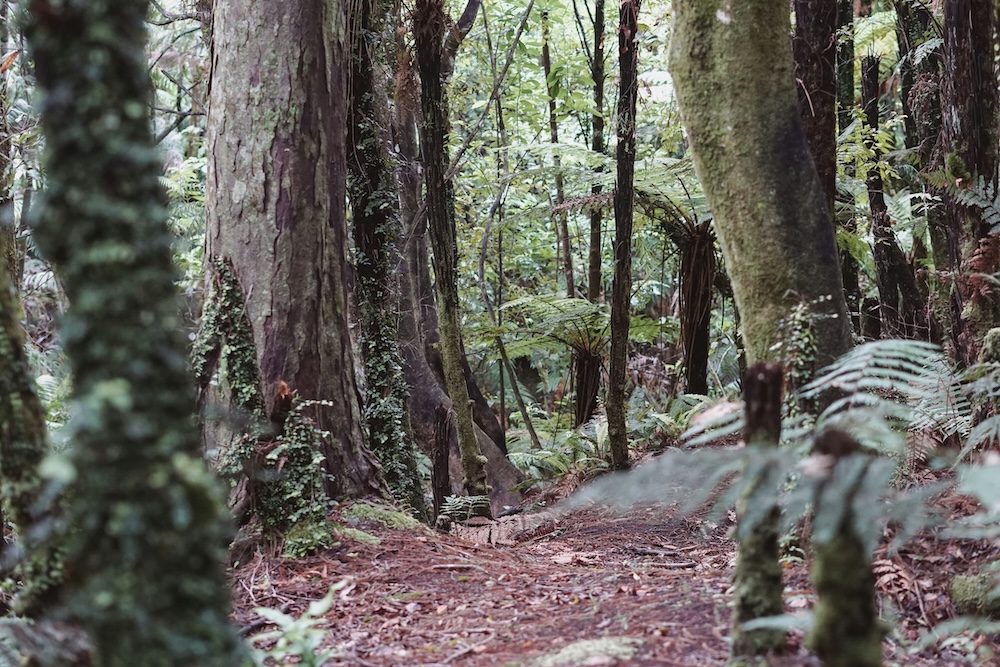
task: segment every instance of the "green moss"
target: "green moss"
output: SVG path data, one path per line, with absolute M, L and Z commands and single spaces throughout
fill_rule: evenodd
M 983 572 L 975 574 L 955 576 L 952 581 L 950 594 L 952 602 L 959 613 L 971 615 L 983 615 L 993 619 L 1000 619 L 1000 593 L 998 593 L 998 577 L 996 572 Z
M 283 551 L 283 556 L 287 558 L 301 558 L 323 550 L 329 549 L 339 545 L 334 524 L 324 517 L 309 517 L 297 523 L 287 530 L 284 536 Z
M 372 522 L 391 529 L 410 530 L 421 527 L 421 523 L 406 513 L 391 509 L 384 506 L 362 501 L 351 504 L 342 513 L 343 520 L 354 523 Z
M 345 526 L 338 526 L 338 531 L 346 538 L 367 544 L 377 545 L 381 543 L 381 539 L 377 537 L 359 529 Z
M 587 664 L 609 664 L 620 660 L 627 661 L 632 658 L 645 641 L 641 639 L 632 637 L 605 637 L 605 638 L 577 641 L 553 653 L 535 659 L 531 664 L 535 667 L 568 667 Z

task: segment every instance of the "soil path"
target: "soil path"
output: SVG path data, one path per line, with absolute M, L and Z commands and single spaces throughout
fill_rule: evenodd
M 236 620 L 253 633 L 264 627 L 254 607 L 275 607 L 297 616 L 339 581 L 346 582 L 320 626 L 329 630 L 327 642 L 342 655 L 336 664 L 366 666 L 458 665 L 472 667 L 515 665 L 653 665 L 703 667 L 725 664 L 728 652 L 729 592 L 735 546 L 726 536 L 731 525 L 716 525 L 704 517 L 673 518 L 663 507 L 635 509 L 626 515 L 590 509 L 544 522 L 511 546 L 493 546 L 427 530 L 392 530 L 376 525 L 357 526 L 379 538 L 378 545 L 345 539 L 339 549 L 296 561 L 259 553 L 235 572 Z M 969 561 L 966 553 L 928 538 L 889 559 L 882 553 L 875 562 L 884 605 L 898 615 L 894 637 L 885 643 L 887 665 L 922 667 L 997 663 L 967 657 L 975 647 L 973 638 L 955 650 L 911 655 L 899 642 L 910 644 L 927 627 L 953 615 L 941 574 Z M 804 564 L 791 559 L 786 567 L 786 603 L 790 612 L 808 610 L 813 601 Z M 791 633 L 788 655 L 770 660 L 773 667 L 819 665 L 801 646 L 802 635 Z

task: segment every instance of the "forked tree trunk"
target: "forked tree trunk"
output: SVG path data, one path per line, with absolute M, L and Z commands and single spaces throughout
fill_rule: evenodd
M 633 211 L 634 207 L 634 170 L 636 139 L 637 72 L 638 62 L 638 26 L 639 0 L 624 0 L 620 5 L 620 20 L 618 37 L 621 68 L 621 81 L 618 106 L 617 182 L 615 196 L 615 211 L 616 231 L 614 247 L 615 266 L 611 312 L 611 345 L 607 402 L 608 433 L 612 468 L 623 469 L 629 467 L 628 436 L 626 422 L 626 369 L 630 322 Z
M 245 296 L 245 312 L 251 325 L 256 363 L 260 369 L 264 414 L 271 415 L 281 381 L 302 398 L 325 401 L 307 410 L 319 428 L 332 435 L 326 440 L 324 455 L 330 495 L 354 496 L 386 493 L 379 469 L 363 442 L 358 388 L 348 325 L 345 126 L 347 105 L 346 77 L 348 69 L 344 7 L 339 0 L 293 0 L 277 3 L 253 3 L 243 0 L 214 1 L 213 68 L 207 139 L 211 156 L 207 184 L 207 258 L 228 260 Z
M 671 70 L 698 174 L 713 212 L 742 325 L 743 338 L 750 362 L 770 359 L 780 338 L 780 324 L 795 304 L 805 302 L 819 317 L 812 323 L 818 351 L 816 364 L 824 365 L 851 347 L 851 337 L 834 235 L 826 200 L 803 133 L 792 73 L 788 6 L 766 0 L 746 0 L 735 4 L 722 0 L 676 0 L 670 56 Z

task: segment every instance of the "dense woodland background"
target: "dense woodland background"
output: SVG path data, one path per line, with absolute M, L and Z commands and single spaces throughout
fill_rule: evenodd
M 926 526 L 923 500 L 953 484 L 982 502 L 982 511 L 949 530 L 996 540 L 1000 282 L 998 62 L 1000 6 L 983 0 L 796 0 L 792 3 L 628 0 L 471 0 L 461 7 L 438 0 L 124 1 L 0 2 L 3 125 L 0 129 L 0 354 L 0 473 L 12 551 L 8 603 L 17 614 L 84 627 L 100 663 L 237 665 L 244 651 L 228 623 L 224 576 L 227 513 L 239 529 L 236 545 L 277 544 L 292 557 L 331 547 L 337 536 L 326 517 L 332 501 L 375 496 L 441 528 L 474 515 L 492 518 L 524 508 L 524 498 L 563 474 L 627 468 L 650 453 L 666 452 L 657 487 L 615 481 L 594 487 L 592 498 L 633 503 L 664 500 L 671 484 L 702 500 L 738 469 L 750 483 L 721 498 L 739 508 L 742 563 L 757 562 L 777 543 L 778 504 L 802 517 L 807 503 L 837 507 L 826 534 L 817 508 L 818 557 L 854 552 L 865 573 L 874 527 L 895 521 L 910 535 Z M 819 483 L 779 502 L 781 480 L 810 455 L 829 455 L 843 475 L 834 503 Z M 855 630 L 875 653 L 837 663 L 837 634 L 812 644 L 828 664 L 879 664 L 873 606 Z M 734 637 L 734 655 L 759 653 L 773 646 L 774 631 Z M 750 454 L 716 454 L 704 444 L 743 430 Z M 780 572 L 777 610 L 737 607 L 740 621 L 781 612 Z M 858 447 L 876 457 L 849 469 L 836 463 Z M 755 495 L 754 480 L 773 482 L 769 497 Z M 830 574 L 815 586 L 848 587 Z

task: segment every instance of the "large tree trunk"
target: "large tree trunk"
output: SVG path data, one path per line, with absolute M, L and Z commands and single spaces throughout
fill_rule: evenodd
M 611 454 L 611 464 L 614 469 L 623 469 L 629 466 L 626 418 L 626 368 L 630 321 L 632 248 L 631 250 L 634 205 L 634 165 L 635 161 L 638 51 L 637 52 L 639 0 L 623 0 L 620 6 L 619 49 L 621 68 L 621 78 L 618 108 L 617 180 L 615 196 L 615 211 L 616 231 L 614 247 L 615 265 L 611 313 L 611 343 L 607 405 L 608 431 Z
M 750 362 L 773 358 L 772 346 L 780 341 L 780 324 L 797 303 L 804 302 L 816 313 L 835 317 L 818 317 L 813 324 L 818 352 L 817 364 L 823 365 L 850 348 L 851 336 L 834 235 L 824 192 L 805 141 L 793 80 L 788 6 L 766 0 L 746 0 L 737 4 L 716 0 L 677 0 L 670 56 L 672 73 L 697 171 L 713 211 L 742 324 L 743 337 Z
M 379 46 L 377 37 L 386 33 L 386 12 L 374 0 L 361 0 L 350 17 L 351 59 L 349 89 L 351 98 L 347 122 L 350 177 L 349 186 L 356 257 L 358 304 L 362 330 L 361 347 L 365 363 L 366 394 L 364 404 L 366 440 L 381 463 L 386 481 L 396 499 L 408 505 L 417 516 L 425 516 L 425 505 L 413 449 L 407 406 L 408 393 L 398 338 L 399 288 L 395 270 L 400 259 L 396 244 L 400 235 L 399 203 L 396 191 L 397 184 L 388 156 L 389 135 L 386 81 L 377 74 L 379 65 L 384 65 L 388 49 Z
M 230 608 L 223 568 L 226 540 L 223 500 L 204 464 L 192 413 L 193 399 L 172 260 L 173 237 L 167 227 L 160 156 L 153 143 L 147 109 L 152 93 L 143 46 L 149 2 L 138 0 L 91 0 L 81 3 L 32 2 L 27 27 L 40 87 L 46 94 L 41 117 L 46 146 L 47 201 L 34 232 L 40 250 L 58 267 L 71 307 L 62 321 L 62 338 L 74 379 L 73 402 L 86 407 L 73 418 L 71 455 L 74 472 L 66 560 L 68 596 L 56 614 L 78 618 L 94 644 L 93 663 L 107 667 L 191 665 L 233 667 L 244 664 L 245 654 L 228 618 Z
M 944 29 L 944 67 L 942 83 L 942 95 L 945 165 L 949 178 L 959 188 L 977 187 L 980 178 L 993 185 L 997 183 L 997 77 L 994 59 L 994 6 L 982 0 L 951 0 L 945 4 Z M 946 202 L 955 266 L 960 267 L 957 289 L 957 309 L 960 315 L 956 344 L 959 363 L 976 364 L 985 333 L 1000 322 L 1000 295 L 992 284 L 981 276 L 995 274 L 1000 267 L 1000 236 L 992 234 L 980 210 L 960 205 L 953 197 L 947 197 Z
M 363 444 L 355 363 L 348 332 L 347 233 L 345 214 L 346 163 L 345 150 L 347 60 L 344 9 L 339 0 L 294 0 L 278 3 L 251 3 L 246 0 L 215 0 L 213 40 L 213 70 L 208 129 L 210 159 L 207 190 L 207 258 L 228 260 L 246 297 L 245 311 L 251 325 L 266 414 L 271 415 L 281 381 L 304 398 L 325 401 L 307 410 L 319 428 L 330 433 L 324 453 L 331 495 L 353 496 L 385 492 L 377 465 Z

